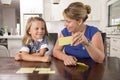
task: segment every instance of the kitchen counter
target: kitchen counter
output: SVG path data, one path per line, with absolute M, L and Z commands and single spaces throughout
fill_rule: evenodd
M 107 34 L 106 38 L 107 36 L 107 48 L 109 55 L 113 57 L 117 57 L 120 58 L 120 48 L 119 50 L 120 46 L 119 43 L 120 45 L 120 34 Z
M 20 39 L 24 36 L 20 35 L 7 35 L 5 36 L 0 36 L 0 39 L 5 39 L 3 38 L 12 39 Z
M 120 38 L 120 34 L 107 34 L 106 37 L 110 37 L 111 39 L 111 37 L 116 38 Z
M 5 36 L 0 36 L 0 44 L 7 47 L 8 51 L 9 51 L 9 55 L 10 57 L 14 57 L 19 51 L 22 46 L 22 37 L 24 36 L 18 35 L 3 35 Z

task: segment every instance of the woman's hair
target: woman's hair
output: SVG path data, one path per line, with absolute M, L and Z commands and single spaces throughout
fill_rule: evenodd
M 29 34 L 29 30 L 32 24 L 32 22 L 37 21 L 42 21 L 44 23 L 45 29 L 45 35 L 49 36 L 48 35 L 48 31 L 47 30 L 46 23 L 43 18 L 39 17 L 30 17 L 27 22 L 26 25 L 25 34 L 22 40 L 22 44 L 25 45 L 27 45 L 33 41 L 31 35 Z
M 79 2 L 75 2 L 73 3 L 72 3 L 64 10 L 63 15 L 65 15 L 65 16 L 70 18 L 71 19 L 77 20 L 82 19 L 83 19 L 83 22 L 86 21 L 87 17 L 88 19 L 88 13 L 89 15 L 91 11 L 91 7 L 88 5 L 84 5 L 83 3 Z

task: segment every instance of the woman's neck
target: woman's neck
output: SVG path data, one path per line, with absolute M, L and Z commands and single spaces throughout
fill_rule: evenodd
M 79 27 L 80 28 L 76 30 L 76 32 L 73 32 L 73 34 L 77 32 L 78 32 L 84 33 L 86 29 L 86 25 L 84 24 L 83 24 Z

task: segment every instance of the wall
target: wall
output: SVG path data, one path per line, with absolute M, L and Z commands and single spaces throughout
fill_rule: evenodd
M 107 25 L 107 19 L 106 21 L 107 17 L 107 12 L 106 14 L 107 10 L 106 12 L 107 7 L 106 2 L 105 0 L 98 0 L 100 1 L 94 0 L 60 0 L 60 4 L 56 5 L 54 5 L 47 0 L 43 1 L 45 2 L 44 9 L 44 14 L 45 12 L 44 17 L 44 18 L 47 22 L 48 30 L 50 32 L 57 32 L 59 33 L 64 26 L 64 22 L 60 20 L 63 20 L 62 13 L 65 8 L 71 3 L 76 1 L 80 1 L 91 6 L 92 10 L 91 14 L 89 16 L 88 21 L 87 19 L 86 24 L 91 25 L 98 27 L 101 31 L 105 32 L 105 28 Z M 57 24 L 57 29 L 56 27 Z
M 35 0 L 37 1 L 29 0 L 20 0 L 20 7 L 21 11 L 20 9 L 21 15 L 21 32 L 23 36 L 24 32 L 25 26 L 23 22 L 24 13 L 33 13 L 31 14 L 38 13 L 42 13 L 43 15 L 43 17 L 47 23 L 48 28 L 49 32 L 53 32 L 53 33 L 57 32 L 59 33 L 64 26 L 64 22 L 60 20 L 63 20 L 62 13 L 62 12 L 71 2 L 80 1 L 85 3 L 86 4 L 90 5 L 92 7 L 92 11 L 90 15 L 89 14 L 89 18 L 86 22 L 86 24 L 91 25 L 98 27 L 101 31 L 105 32 L 106 31 L 107 23 L 107 0 L 98 0 L 100 1 L 94 0 L 60 0 L 60 4 L 58 5 L 54 5 L 49 1 L 51 0 L 43 0 L 43 2 L 45 3 L 41 4 L 41 0 Z M 35 4 L 36 6 L 33 5 Z M 57 25 L 57 29 L 56 27 Z
M 0 29 L 2 26 L 2 12 L 0 8 Z
M 2 10 L 2 17 L 3 25 L 1 26 L 8 26 L 8 30 L 10 33 L 11 28 L 12 28 L 14 32 L 13 32 L 15 35 L 16 25 L 16 18 L 15 9 L 14 8 L 10 8 L 4 7 Z
M 102 17 L 104 19 L 100 20 L 103 22 L 100 24 L 106 25 L 104 28 L 105 32 L 108 34 L 120 34 L 120 31 L 116 28 L 118 27 L 108 27 L 108 5 L 110 5 L 115 2 L 119 0 L 102 0 L 104 1 L 103 4 L 104 6 L 101 7 L 103 8 L 104 12 L 104 13 Z M 106 7 L 104 8 L 102 7 L 104 7 Z M 117 16 L 117 13 L 116 14 Z
M 47 29 L 49 33 L 56 33 L 60 34 L 61 31 L 64 27 L 64 22 L 62 21 L 48 21 L 50 22 L 46 22 L 47 26 Z
M 25 22 L 24 18 L 24 14 L 43 14 L 43 0 L 20 0 L 20 11 L 21 25 L 21 35 L 23 35 L 25 30 L 25 25 L 24 22 L 25 24 L 24 20 Z

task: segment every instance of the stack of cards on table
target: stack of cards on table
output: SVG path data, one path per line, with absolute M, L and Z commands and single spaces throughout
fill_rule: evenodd
M 67 45 L 72 43 L 72 36 L 67 36 L 69 37 L 62 37 L 58 39 L 59 43 L 59 45 Z
M 49 68 L 36 68 L 35 71 L 39 71 L 38 74 L 54 74 L 56 72 L 54 71 Z
M 55 71 L 50 69 L 51 68 L 21 68 L 15 73 L 33 73 L 34 71 L 38 71 L 38 74 L 55 74 Z

